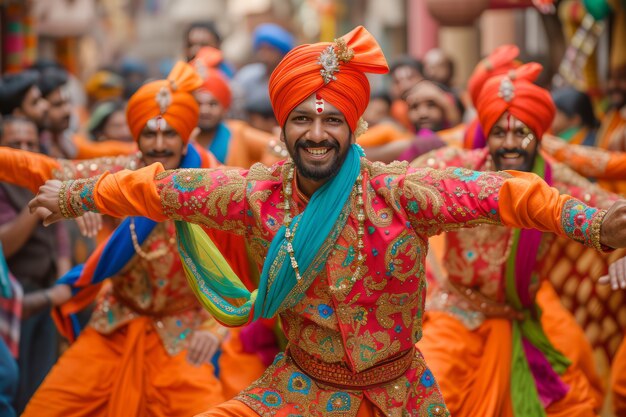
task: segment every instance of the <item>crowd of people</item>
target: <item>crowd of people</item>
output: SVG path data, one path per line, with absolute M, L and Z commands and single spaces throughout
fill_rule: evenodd
M 566 286 L 601 285 L 616 293 L 626 289 L 626 261 L 619 250 L 626 247 L 626 105 L 626 68 L 612 68 L 604 101 L 571 87 L 551 90 L 536 83 L 544 68 L 536 62 L 521 62 L 516 45 L 500 46 L 476 66 L 464 89 L 455 88 L 453 59 L 437 48 L 419 60 L 408 55 L 387 60 L 375 38 L 361 25 L 331 42 L 297 45 L 293 35 L 276 24 L 260 24 L 253 33 L 254 62 L 238 69 L 222 58 L 219 33 L 212 22 L 197 22 L 186 31 L 184 55 L 161 79 L 149 79 L 146 67 L 132 60 L 117 68 L 103 68 L 82 86 L 59 64 L 46 61 L 0 79 L 0 416 L 433 416 L 598 416 L 608 394 L 614 414 L 626 416 L 626 342 L 609 348 L 610 383 L 599 371 L 592 344 L 571 307 L 561 302 Z M 565 285 L 556 285 L 550 276 L 561 260 L 553 247 L 581 257 L 593 256 L 594 267 L 572 272 Z M 83 108 L 74 104 L 75 89 L 83 88 L 89 100 Z M 626 323 L 617 328 L 604 330 L 622 336 Z M 371 77 L 378 77 L 377 89 L 370 88 Z

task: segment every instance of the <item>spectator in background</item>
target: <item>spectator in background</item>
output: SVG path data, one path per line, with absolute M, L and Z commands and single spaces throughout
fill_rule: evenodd
M 56 226 L 52 228 L 43 226 L 41 220 L 46 213 L 38 211 L 32 214 L 26 204 L 35 196 L 27 189 L 6 183 L 0 183 L 0 238 L 9 268 L 23 288 L 25 295 L 49 288 L 59 276 L 69 270 L 69 251 L 65 231 Z M 22 321 L 20 332 L 19 355 L 18 361 L 20 376 L 16 404 L 17 413 L 21 412 L 58 357 L 58 336 L 50 315 L 50 300 L 44 296 L 39 297 L 44 306 L 40 312 Z M 0 145 L 35 152 L 40 152 L 38 132 L 34 122 L 24 117 L 5 117 L 0 126 Z
M 214 21 L 200 21 L 190 24 L 185 34 L 185 55 L 188 62 L 192 61 L 196 56 L 200 49 L 207 46 L 220 49 L 222 39 Z M 216 67 L 221 71 L 229 78 L 233 77 L 235 73 L 234 68 L 228 63 L 223 61 Z
M 592 103 L 590 97 L 585 93 L 579 91 L 572 87 L 564 87 L 553 92 L 552 95 L 556 108 L 556 115 L 552 123 L 551 129 L 553 133 L 569 143 L 590 146 L 594 146 L 598 126 L 598 122 L 595 116 Z
M 424 74 L 426 78 L 441 84 L 449 88 L 452 87 L 452 82 L 454 75 L 454 63 L 450 57 L 442 50 L 438 48 L 434 48 L 425 53 L 423 60 Z
M 258 90 L 250 91 L 246 98 L 245 107 L 246 117 L 250 126 L 256 129 L 270 133 L 275 134 L 278 126 L 269 97 L 265 91 Z
M 49 108 L 49 104 L 44 98 L 38 85 L 39 75 L 37 71 L 31 70 L 27 70 L 18 73 L 6 75 L 0 79 L 0 112 L 2 116 L 12 115 L 25 117 L 33 121 L 36 125 L 39 131 L 44 129 Z
M 249 92 L 257 90 L 265 92 L 269 100 L 268 88 L 270 75 L 284 56 L 288 52 L 294 47 L 294 37 L 289 31 L 275 24 L 269 23 L 259 25 L 255 30 L 253 34 L 253 43 L 254 57 L 256 62 L 246 65 L 239 70 L 233 79 L 232 86 L 234 98 L 231 113 L 234 118 L 243 118 L 245 113 L 244 110 L 246 100 L 246 96 Z
M 391 111 L 392 117 L 408 130 L 411 130 L 411 124 L 408 118 L 408 107 L 404 100 L 409 90 L 419 82 L 424 79 L 422 62 L 408 55 L 403 55 L 398 58 L 391 64 L 390 68 L 391 86 L 390 91 L 393 102 Z
M 126 104 L 122 101 L 105 101 L 96 106 L 91 115 L 87 128 L 91 139 L 97 141 L 114 140 L 128 142 L 134 142 L 126 120 Z

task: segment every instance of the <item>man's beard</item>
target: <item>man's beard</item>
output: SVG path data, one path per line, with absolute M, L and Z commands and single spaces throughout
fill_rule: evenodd
M 289 153 L 294 162 L 298 175 L 313 181 L 318 181 L 327 180 L 334 177 L 338 173 L 346 159 L 349 147 L 342 150 L 336 140 L 331 139 L 319 142 L 315 142 L 307 140 L 298 140 L 292 149 L 288 144 L 286 146 Z M 307 165 L 302 159 L 300 155 L 300 149 L 313 148 L 318 148 L 320 147 L 332 148 L 328 151 L 335 150 L 333 160 L 327 165 L 323 166 Z
M 524 149 L 520 148 L 514 148 L 510 149 L 500 148 L 492 154 L 492 158 L 494 162 L 495 168 L 499 171 L 505 169 L 513 169 L 519 171 L 527 172 L 531 172 L 534 166 L 537 154 L 537 151 L 531 154 Z M 512 168 L 503 168 L 501 162 L 504 157 L 506 153 L 515 153 L 519 154 L 522 158 L 522 162 L 519 166 Z

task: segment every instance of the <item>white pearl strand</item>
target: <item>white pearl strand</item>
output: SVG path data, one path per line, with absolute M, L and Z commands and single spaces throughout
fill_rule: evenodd
M 290 259 L 292 268 L 294 269 L 297 281 L 302 279 L 297 261 L 295 258 L 293 246 L 293 234 L 290 229 L 291 222 L 292 222 L 290 201 L 292 197 L 292 186 L 294 175 L 294 167 L 292 166 L 287 175 L 287 180 L 284 189 L 284 218 L 283 223 L 285 227 L 285 237 L 287 241 L 287 249 Z M 357 207 L 358 211 L 357 217 L 358 221 L 358 229 L 357 234 L 358 238 L 357 247 L 358 253 L 357 262 L 357 266 L 354 273 L 351 278 L 351 282 L 355 282 L 360 278 L 362 265 L 365 258 L 363 252 L 364 246 L 363 237 L 365 232 L 364 223 L 365 219 L 362 182 L 362 175 L 360 172 L 356 180 Z

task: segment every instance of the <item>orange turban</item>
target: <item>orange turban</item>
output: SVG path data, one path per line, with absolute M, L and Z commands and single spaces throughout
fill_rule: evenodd
M 479 120 L 484 132 L 487 136 L 494 125 L 504 113 L 508 112 L 527 125 L 540 140 L 546 130 L 550 127 L 555 115 L 555 107 L 550 92 L 532 83 L 542 71 L 542 65 L 535 63 L 530 63 L 524 65 L 504 76 L 492 77 L 485 84 L 476 102 L 476 108 Z
M 190 62 L 204 81 L 200 89 L 211 93 L 220 103 L 225 110 L 229 109 L 232 97 L 231 90 L 228 81 L 221 71 L 216 69 L 223 59 L 221 51 L 212 47 L 204 47 L 199 50 L 194 59 Z
M 482 88 L 487 80 L 492 77 L 505 74 L 521 65 L 516 59 L 519 54 L 519 48 L 514 45 L 502 45 L 494 50 L 489 56 L 485 58 L 478 64 L 469 78 L 467 88 L 471 98 L 472 103 L 476 105 L 477 100 Z
M 272 104 L 279 125 L 283 127 L 290 112 L 312 94 L 316 93 L 340 110 L 345 117 L 353 133 L 357 130 L 358 121 L 368 105 L 370 94 L 370 86 L 365 73 L 385 73 L 389 71 L 387 63 L 380 47 L 372 35 L 364 27 L 359 26 L 333 43 L 325 42 L 302 45 L 293 49 L 286 55 L 273 72 L 269 81 L 269 91 Z
M 202 80 L 190 64 L 178 62 L 171 71 L 166 80 L 153 81 L 141 87 L 130 99 L 127 106 L 127 121 L 133 136 L 137 141 L 142 130 L 150 119 L 160 116 L 164 118 L 171 127 L 187 142 L 192 131 L 197 125 L 199 114 L 199 108 L 191 92 L 202 85 Z

